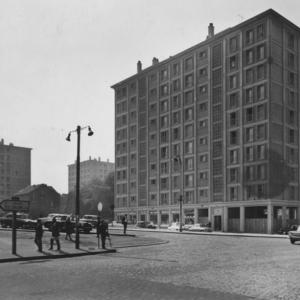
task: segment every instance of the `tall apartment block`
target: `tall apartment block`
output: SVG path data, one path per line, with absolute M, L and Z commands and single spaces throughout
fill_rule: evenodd
M 113 86 L 115 93 L 115 192 L 115 211 L 117 218 L 126 214 L 131 221 L 141 220 L 152 221 L 162 227 L 179 219 L 179 201 L 181 194 L 183 199 L 182 207 L 183 223 L 211 223 L 214 230 L 237 232 L 255 232 L 270 233 L 275 232 L 281 227 L 299 222 L 299 80 L 300 28 L 271 9 L 215 35 L 213 24 L 209 25 L 206 40 L 161 62 L 154 58 L 151 66 L 143 70 L 141 62 L 137 63 L 137 73 Z
M 93 180 L 98 179 L 104 182 L 106 178 L 110 173 L 114 172 L 114 163 L 108 161 L 103 161 L 102 162 L 100 158 L 96 159 L 92 159 L 90 156 L 88 160 L 80 162 L 80 185 L 81 187 L 88 184 Z M 75 163 L 68 166 L 68 191 L 74 191 L 76 186 L 76 160 Z
M 3 139 L 1 139 L 0 144 L 0 200 L 7 199 L 11 197 L 20 190 L 30 185 L 31 183 L 31 149 L 29 148 L 20 147 L 14 146 L 11 142 L 9 145 L 5 145 Z

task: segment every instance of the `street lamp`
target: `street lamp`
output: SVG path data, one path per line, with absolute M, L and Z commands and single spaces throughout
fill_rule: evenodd
M 77 126 L 76 130 L 70 131 L 66 139 L 67 141 L 71 141 L 71 133 L 76 131 L 77 135 L 77 150 L 76 171 L 76 195 L 75 216 L 75 238 L 76 236 L 75 245 L 76 249 L 79 249 L 79 227 L 80 207 L 80 136 L 81 130 L 88 128 L 88 136 L 92 136 L 93 135 L 93 131 L 92 131 L 90 126 L 80 127 L 82 126 Z
M 176 161 L 180 167 L 181 171 L 181 185 L 179 201 L 179 220 L 180 224 L 179 227 L 179 231 L 182 232 L 182 211 L 183 199 L 184 181 L 184 165 L 180 156 L 181 155 L 178 155 L 173 159 L 175 163 Z

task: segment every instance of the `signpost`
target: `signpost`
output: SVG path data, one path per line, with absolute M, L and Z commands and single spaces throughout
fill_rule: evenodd
M 0 202 L 0 207 L 5 211 L 10 211 L 13 213 L 12 224 L 12 254 L 16 254 L 16 213 L 19 212 L 27 212 L 29 209 L 29 201 L 22 201 L 17 197 L 12 197 L 12 199 L 11 200 L 7 199 Z
M 100 216 L 100 214 L 103 208 L 103 206 L 102 202 L 99 202 L 97 206 L 98 212 L 98 218 L 97 227 L 99 226 Z M 97 231 L 98 243 L 98 250 L 100 247 L 99 234 Z M 98 227 L 97 230 L 98 232 Z

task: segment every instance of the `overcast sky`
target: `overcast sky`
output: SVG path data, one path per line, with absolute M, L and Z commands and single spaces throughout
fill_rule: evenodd
M 150 66 L 153 56 L 157 57 L 161 61 L 206 39 L 208 24 L 213 21 L 216 33 L 233 26 L 268 9 L 272 8 L 300 27 L 300 1 L 294 0 L 247 1 L 235 0 L 230 1 L 220 0 L 203 1 L 199 0 L 58 0 L 0 0 L 0 136 L 6 143 L 32 148 L 32 184 L 45 183 L 52 186 L 60 193 L 67 192 L 68 172 L 67 166 L 76 160 L 76 134 L 73 134 L 71 144 L 64 140 L 69 131 L 76 129 L 77 125 L 90 125 L 95 133 L 91 138 L 87 136 L 88 131 L 82 131 L 81 140 L 81 161 L 90 157 L 114 161 L 114 94 L 110 86 L 136 73 L 136 61 L 141 60 L 144 68 Z

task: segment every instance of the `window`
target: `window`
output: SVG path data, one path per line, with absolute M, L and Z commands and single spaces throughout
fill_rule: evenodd
M 254 180 L 254 168 L 253 166 L 249 166 L 247 167 L 246 168 L 246 179 L 249 180 Z
M 200 60 L 202 60 L 207 58 L 207 51 L 205 50 L 200 52 L 199 51 L 199 56 Z
M 193 203 L 194 201 L 194 192 L 192 191 L 186 191 L 185 193 L 185 197 L 184 199 L 185 203 Z
M 207 93 L 207 85 L 204 85 L 199 87 L 199 91 L 200 95 L 203 95 Z
M 253 161 L 254 159 L 254 151 L 253 147 L 247 147 L 246 150 L 246 161 Z
M 233 75 L 229 77 L 229 85 L 231 89 L 237 88 L 237 76 L 235 75 Z
M 161 178 L 161 183 L 160 181 L 161 185 L 161 189 L 168 189 L 168 178 Z
M 257 39 L 260 40 L 264 39 L 265 35 L 265 28 L 264 24 L 261 24 L 257 26 Z
M 234 94 L 230 94 L 229 97 L 229 108 L 233 108 L 238 107 L 238 93 L 232 93 Z
M 173 156 L 176 157 L 174 156 L 180 155 L 180 144 L 174 144 L 173 147 Z
M 188 74 L 190 75 L 186 75 L 185 78 L 185 88 L 189 88 L 193 86 L 193 74 Z
M 253 82 L 254 80 L 254 74 L 253 69 L 247 69 L 246 72 L 246 83 L 249 84 Z
M 185 144 L 185 153 L 188 154 L 193 154 L 194 151 L 193 150 L 194 146 L 193 148 L 193 142 L 191 141 L 187 142 Z
M 204 155 L 200 155 L 199 159 L 201 163 L 206 163 L 208 160 L 208 155 L 206 154 L 202 154 Z
M 185 71 L 189 71 L 193 69 L 194 65 L 194 62 L 192 57 L 188 58 L 185 60 Z
M 246 120 L 247 122 L 251 122 L 254 121 L 254 110 L 251 106 L 250 108 L 247 108 L 246 111 Z
M 257 68 L 257 79 L 260 80 L 264 79 L 266 75 L 266 70 L 265 65 L 259 65 Z
M 199 175 L 200 180 L 204 180 L 208 179 L 208 175 L 207 171 L 203 171 L 205 172 L 200 172 Z
M 200 103 L 199 106 L 199 111 L 202 112 L 206 112 L 208 108 L 208 103 L 206 102 L 202 103 Z
M 252 64 L 254 60 L 253 54 L 253 50 L 247 50 L 246 53 L 246 64 Z
M 172 102 L 173 109 L 180 108 L 181 105 L 180 96 L 178 95 L 174 96 L 173 95 Z
M 161 86 L 160 87 L 160 95 L 163 96 L 167 96 L 168 94 L 168 86 L 169 85 L 165 84 Z
M 168 156 L 168 147 L 166 146 L 164 147 L 162 147 L 161 150 L 161 158 L 164 159 L 168 158 L 169 154 Z
M 205 67 L 206 68 L 201 68 L 199 71 L 199 76 L 200 78 L 208 76 L 207 75 L 207 68 Z
M 231 56 L 229 59 L 230 70 L 236 69 L 238 66 L 238 62 L 236 54 L 235 56 Z
M 246 142 L 252 142 L 254 139 L 254 130 L 251 126 L 250 128 L 246 128 Z
M 233 149 L 235 150 L 230 150 L 230 162 L 231 164 L 235 164 L 238 163 L 238 149 Z
M 254 35 L 253 30 L 248 30 L 246 33 L 246 44 L 250 44 L 254 42 Z
M 293 34 L 288 33 L 287 39 L 288 45 L 288 46 L 290 49 L 294 49 L 295 39 Z
M 161 128 L 169 127 L 168 126 L 168 122 L 169 124 L 168 120 L 168 116 L 162 116 L 161 119 Z
M 295 84 L 295 74 L 292 72 L 288 72 L 288 83 L 290 86 L 294 86 Z
M 253 101 L 253 89 L 251 88 L 248 89 L 247 88 L 245 92 L 246 96 L 246 104 L 252 103 Z
M 173 131 L 173 140 L 175 141 L 180 139 L 180 128 L 174 128 Z
M 257 98 L 258 100 L 262 100 L 265 99 L 266 95 L 265 94 L 265 86 L 263 85 L 259 85 L 257 88 Z
M 261 60 L 265 58 L 265 46 L 263 45 L 261 45 L 257 47 L 257 60 Z
M 230 201 L 236 201 L 237 199 L 237 187 L 230 187 Z
M 199 144 L 202 145 L 207 145 L 208 139 L 207 141 L 207 137 L 203 137 L 199 139 Z
M 266 128 L 265 124 L 261 124 L 263 125 L 258 125 L 257 128 L 257 138 L 258 140 L 263 139 L 267 138 L 266 137 Z
M 237 112 L 233 112 L 231 113 L 230 114 L 230 126 L 237 126 L 238 124 L 238 114 Z
M 289 136 L 289 143 L 295 143 L 295 130 L 291 129 L 288 129 L 289 133 L 288 138 Z
M 258 165 L 257 168 L 257 179 L 262 180 L 264 180 L 266 177 L 266 170 L 265 165 Z
M 185 186 L 188 187 L 193 187 L 194 185 L 194 176 L 191 174 L 187 174 L 189 175 L 185 175 Z
M 189 108 L 185 109 L 185 121 L 188 121 L 193 120 L 193 114 L 194 116 L 193 111 L 193 109 L 192 108 Z
M 287 56 L 288 66 L 293 69 L 295 64 L 295 57 L 293 53 L 289 52 L 288 51 Z
M 186 158 L 185 161 L 185 170 L 188 171 L 192 171 L 194 168 L 194 159 L 192 158 Z
M 180 111 L 176 111 L 178 112 L 174 112 L 172 115 L 172 123 L 173 125 L 178 124 L 180 124 Z
M 262 105 L 258 105 L 257 108 L 257 119 L 258 121 L 263 120 L 267 117 L 266 116 L 265 106 L 263 103 Z
M 294 124 L 295 120 L 295 112 L 293 110 L 289 110 L 288 113 L 288 121 L 290 124 Z
M 229 175 L 230 182 L 237 182 L 238 180 L 238 169 L 236 168 L 231 168 L 230 171 L 230 177 Z
M 194 101 L 194 96 L 193 91 L 189 91 L 185 93 L 184 96 L 184 101 L 185 105 L 192 104 Z
M 237 131 L 231 131 L 230 134 L 230 144 L 233 145 L 237 144 L 238 140 L 238 136 Z
M 186 125 L 185 128 L 185 136 L 186 138 L 190 138 L 193 137 L 194 133 L 194 128 L 193 124 L 188 124 L 190 125 Z
M 167 69 L 163 69 L 165 70 L 161 70 L 160 73 L 160 80 L 163 81 L 167 79 L 168 79 L 168 73 Z
M 168 131 L 163 131 L 160 133 L 161 139 L 161 143 L 167 143 L 169 139 L 168 136 Z
M 288 103 L 290 106 L 294 107 L 295 105 L 295 93 L 292 91 L 287 91 Z
M 173 64 L 172 68 L 173 76 L 179 75 L 180 73 L 180 67 L 179 63 L 174 63 L 176 64 Z
M 229 42 L 230 46 L 230 51 L 233 52 L 237 50 L 238 48 L 238 46 L 237 37 L 232 37 L 234 38 L 231 38 Z
M 173 91 L 175 92 L 180 90 L 180 81 L 181 80 L 177 79 L 173 81 Z
M 169 166 L 167 162 L 163 162 L 162 164 L 161 162 L 161 172 L 162 174 L 166 174 L 169 173 Z
M 200 189 L 199 192 L 199 197 L 202 198 L 207 198 L 208 196 L 208 189 Z
M 266 154 L 265 153 L 265 149 L 266 149 L 265 145 L 258 145 L 257 148 L 257 157 L 260 161 L 261 160 L 265 159 Z
M 160 103 L 160 108 L 161 112 L 167 112 L 168 110 L 168 100 L 165 100 Z

